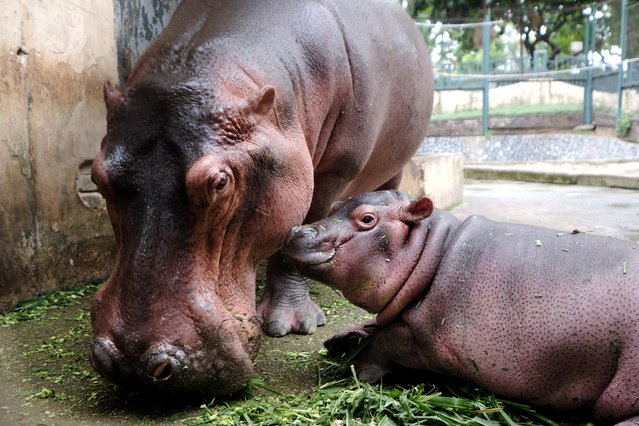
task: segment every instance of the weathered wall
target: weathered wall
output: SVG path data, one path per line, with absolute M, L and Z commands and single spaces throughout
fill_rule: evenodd
M 464 168 L 464 155 L 460 152 L 455 153 L 417 154 L 404 166 L 403 174 L 399 189 L 417 197 L 426 195 L 432 200 L 436 208 L 443 209 L 450 209 L 463 202 Z
M 106 277 L 113 263 L 114 243 L 108 219 L 87 178 L 87 171 L 91 161 L 99 149 L 99 143 L 105 131 L 105 112 L 102 99 L 102 85 L 105 80 L 117 78 L 115 46 L 114 5 L 112 0 L 99 0 L 91 2 L 61 2 L 26 0 L 8 0 L 0 10 L 0 179 L 0 310 L 5 309 L 17 301 L 57 287 L 69 287 L 79 282 Z
M 161 31 L 168 23 L 175 9 L 179 3 L 179 0 L 115 0 L 116 40 L 118 59 L 119 81 L 122 88 L 126 82 L 137 59 L 144 51 L 149 44 Z

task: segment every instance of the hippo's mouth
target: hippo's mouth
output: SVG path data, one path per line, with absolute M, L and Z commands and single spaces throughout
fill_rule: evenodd
M 289 256 L 295 260 L 308 266 L 318 266 L 330 262 L 334 259 L 336 252 L 337 251 L 335 247 L 330 247 L 328 250 L 317 252 L 295 253 L 297 254 L 284 253 Z

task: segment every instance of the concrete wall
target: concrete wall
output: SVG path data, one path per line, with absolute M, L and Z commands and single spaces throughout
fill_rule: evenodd
M 463 202 L 464 166 L 464 156 L 460 153 L 438 153 L 436 154 L 417 154 L 407 163 L 403 170 L 403 174 L 399 189 L 409 193 L 415 197 L 428 196 L 433 202 L 436 208 L 443 209 L 450 209 Z
M 527 81 L 490 89 L 489 98 L 491 108 L 526 105 L 553 104 L 582 104 L 584 97 L 584 88 L 560 81 Z M 482 109 L 482 91 L 475 91 L 452 90 L 448 91 L 435 91 L 433 114 L 439 114 Z M 603 106 L 616 109 L 617 103 L 617 94 L 612 93 L 593 91 L 593 104 L 595 108 Z M 628 111 L 639 111 L 639 91 L 629 89 L 624 91 L 623 100 L 623 108 Z
M 105 80 L 117 78 L 115 46 L 114 7 L 112 0 L 98 0 L 90 2 L 69 2 L 22 0 L 7 0 L 0 9 L 0 168 L 0 310 L 5 309 L 17 301 L 54 288 L 71 286 L 79 282 L 106 277 L 113 263 L 114 243 L 108 218 L 87 176 L 90 162 L 99 150 L 100 141 L 105 132 L 105 112 L 102 97 L 102 85 Z

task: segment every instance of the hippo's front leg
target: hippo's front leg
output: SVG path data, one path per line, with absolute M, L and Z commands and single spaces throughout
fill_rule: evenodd
M 371 340 L 363 351 L 361 355 L 356 358 L 353 364 L 358 378 L 363 381 L 371 383 L 378 383 L 386 376 L 393 373 L 398 366 L 414 369 L 421 369 L 425 368 L 421 351 L 409 326 L 404 321 L 397 321 L 383 328 L 373 325 L 374 321 L 370 323 L 365 323 L 355 328 L 363 332 L 362 337 L 372 336 Z M 336 353 L 334 346 L 340 343 L 345 338 L 353 337 L 353 333 L 347 330 L 324 342 L 330 354 Z
M 296 270 L 283 261 L 283 256 L 279 252 L 269 257 L 267 268 L 267 284 L 257 309 L 257 316 L 261 318 L 263 331 L 272 336 L 280 337 L 292 332 L 300 334 L 313 334 L 317 327 L 326 324 L 326 319 L 324 314 L 317 304 L 312 301 L 309 294 L 310 280 L 304 277 Z M 334 173 L 323 175 L 319 174 L 315 176 L 315 186 L 323 189 L 313 193 L 312 201 L 304 222 L 309 223 L 326 217 L 332 203 L 348 184 L 348 178 Z
M 346 328 L 324 342 L 324 345 L 327 350 L 329 355 L 333 357 L 339 357 L 352 352 L 361 345 L 363 341 L 377 332 L 380 329 L 375 320 L 370 320 L 352 327 Z
M 303 277 L 284 263 L 280 253 L 276 253 L 268 259 L 267 272 L 267 283 L 260 302 L 257 308 L 257 314 L 262 320 L 262 329 L 271 336 L 283 336 L 291 332 L 301 334 L 312 334 L 318 326 L 324 325 L 326 321 L 324 314 L 317 304 L 312 301 L 309 294 L 310 280 Z

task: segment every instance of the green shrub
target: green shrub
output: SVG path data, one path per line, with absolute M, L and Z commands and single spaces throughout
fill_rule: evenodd
M 631 128 L 630 116 L 623 111 L 617 121 L 615 131 L 616 129 L 616 137 L 622 138 L 627 135 Z

